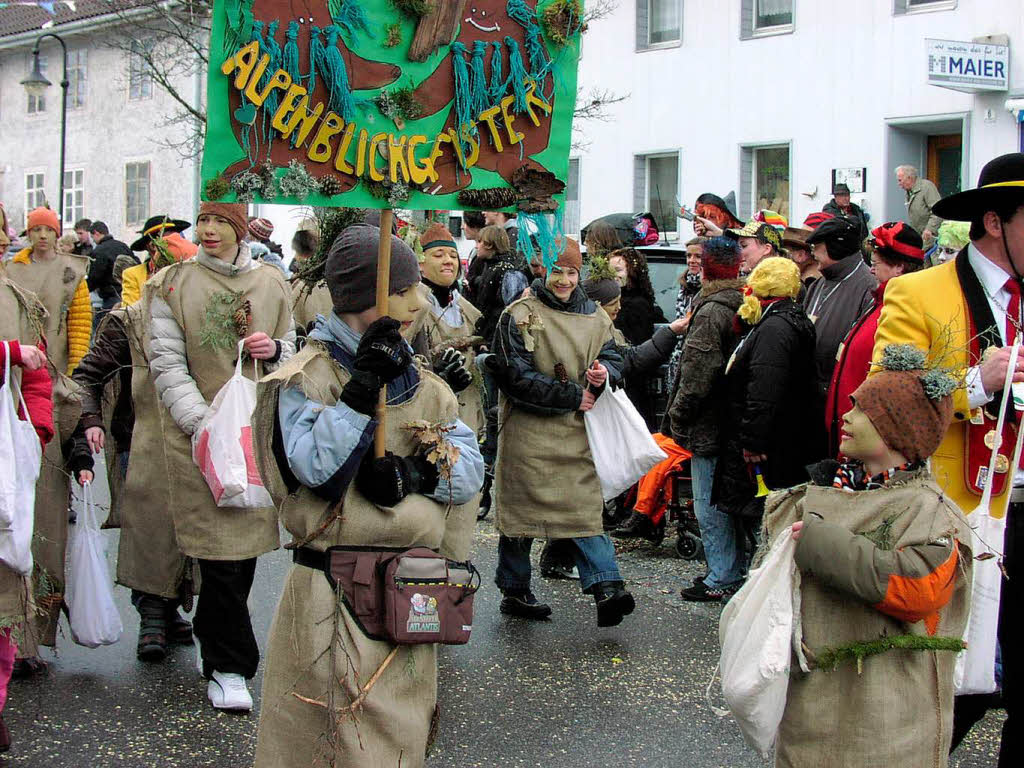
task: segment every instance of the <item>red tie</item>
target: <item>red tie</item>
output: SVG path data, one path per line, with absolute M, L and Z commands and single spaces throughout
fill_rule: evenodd
M 1021 296 L 1021 287 L 1019 282 L 1011 278 L 1005 283 L 1004 287 L 1010 294 L 1010 298 L 1007 306 L 1006 329 L 1006 343 L 1008 346 L 1013 344 L 1016 338 L 1017 332 L 1017 327 L 1020 320 Z

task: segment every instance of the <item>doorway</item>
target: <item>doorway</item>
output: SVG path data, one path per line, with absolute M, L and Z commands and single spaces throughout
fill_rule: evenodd
M 941 196 L 944 197 L 961 191 L 962 141 L 961 133 L 942 135 L 929 135 L 927 139 L 927 154 L 926 177 L 935 183 Z

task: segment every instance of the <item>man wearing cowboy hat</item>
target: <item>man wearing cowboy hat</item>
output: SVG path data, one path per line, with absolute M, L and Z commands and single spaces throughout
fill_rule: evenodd
M 970 221 L 970 243 L 950 262 L 889 281 L 874 345 L 874 360 L 879 360 L 887 344 L 909 342 L 929 351 L 930 359 L 965 374 L 965 383 L 954 395 L 954 419 L 932 461 L 934 477 L 950 497 L 967 514 L 977 507 L 984 487 L 992 446 L 1001 445 L 993 481 L 992 515 L 1002 517 L 1010 493 L 1005 540 L 999 630 L 1003 669 L 1003 699 L 1007 713 L 998 766 L 1021 765 L 1021 651 L 1015 617 L 1021 611 L 1021 573 L 1015 546 L 1024 523 L 1024 472 L 1009 466 L 1018 424 L 1011 407 L 1001 442 L 994 431 L 1011 349 L 1021 329 L 1021 283 L 1024 272 L 1024 153 L 1012 153 L 995 158 L 983 167 L 977 187 L 937 201 L 933 212 L 941 218 Z M 959 697 L 954 722 L 953 747 L 985 712 L 977 697 Z M 1024 382 L 1024 355 L 1017 361 L 1013 382 Z
M 145 262 L 126 268 L 122 274 L 122 304 L 127 307 L 137 302 L 141 296 L 142 287 L 148 278 L 160 268 L 169 264 L 168 255 L 174 262 L 188 259 L 195 255 L 198 250 L 198 246 L 182 237 L 180 233 L 188 229 L 192 225 L 189 221 L 173 219 L 166 215 L 158 215 L 149 218 L 139 232 L 140 237 L 130 245 L 133 252 L 146 251 L 150 258 Z M 161 250 L 166 246 L 166 255 Z

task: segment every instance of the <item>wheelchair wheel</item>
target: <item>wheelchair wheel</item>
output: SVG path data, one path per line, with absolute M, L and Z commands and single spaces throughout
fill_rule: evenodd
M 689 561 L 700 559 L 703 555 L 703 545 L 699 537 L 689 532 L 682 532 L 677 539 L 675 546 L 676 555 L 683 559 Z

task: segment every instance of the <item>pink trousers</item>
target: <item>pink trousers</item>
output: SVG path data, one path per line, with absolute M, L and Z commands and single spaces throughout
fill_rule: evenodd
M 11 637 L 12 630 L 8 628 L 0 631 L 0 712 L 2 712 L 6 703 L 8 692 L 8 688 L 12 673 L 17 647 Z

